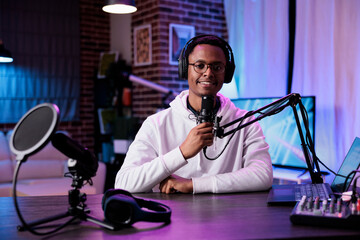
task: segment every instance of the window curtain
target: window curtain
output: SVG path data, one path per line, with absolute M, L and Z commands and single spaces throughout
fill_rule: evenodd
M 70 121 L 79 119 L 80 79 L 80 41 L 79 18 L 79 1 L 68 0 L 58 1 L 27 0 L 22 1 L 2 0 L 0 4 L 0 37 L 12 54 L 15 62 L 8 64 L 0 64 L 0 123 L 15 123 L 31 108 L 43 102 L 50 102 L 59 105 L 62 121 Z
M 255 0 L 245 0 L 240 1 L 234 0 L 224 0 L 224 6 L 227 25 L 228 29 L 229 43 L 233 50 L 236 67 L 233 81 L 229 84 L 225 84 L 221 92 L 225 95 L 231 98 L 268 97 L 280 97 L 286 95 L 287 79 L 288 50 L 289 46 L 288 19 L 288 1 L 278 0 L 269 0 L 265 1 Z
M 360 137 L 360 44 L 360 1 L 356 0 L 302 0 L 297 2 L 297 9 L 293 87 L 293 92 L 316 96 L 316 139 L 315 144 L 319 158 L 333 170 L 337 171 L 353 141 L 356 136 Z
M 326 165 L 336 172 L 356 135 L 360 137 L 360 18 L 360 0 L 301 0 L 296 2 L 296 26 L 292 92 L 298 92 L 303 96 L 314 95 L 316 99 L 316 120 L 315 145 L 318 156 Z M 231 86 L 222 90 L 224 94 L 231 97 L 255 97 L 282 96 L 286 94 L 288 58 L 288 1 L 266 0 L 268 1 L 252 0 L 237 1 L 233 0 L 224 0 L 224 4 L 227 21 L 229 41 L 234 51 L 236 66 L 235 76 Z M 326 170 L 322 165 L 321 170 Z

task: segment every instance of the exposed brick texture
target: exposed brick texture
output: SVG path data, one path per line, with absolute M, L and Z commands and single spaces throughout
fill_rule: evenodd
M 101 52 L 110 50 L 110 19 L 109 14 L 103 12 L 102 9 L 103 4 L 102 1 L 94 0 L 80 0 L 80 43 L 80 73 L 81 79 L 80 102 L 80 121 L 72 122 L 62 122 L 59 127 L 59 129 L 68 131 L 75 140 L 79 141 L 79 143 L 93 150 L 95 141 L 94 136 L 94 125 L 95 123 L 94 118 L 95 114 L 94 103 L 94 83 L 99 61 L 99 57 Z
M 152 32 L 152 65 L 133 67 L 133 74 L 179 92 L 189 87 L 186 80 L 179 79 L 178 74 L 178 67 L 169 64 L 169 27 L 170 23 L 187 25 L 191 25 L 195 27 L 195 35 L 204 34 L 214 34 L 227 39 L 227 33 L 223 2 L 222 0 L 211 0 L 207 1 L 199 0 L 185 0 L 181 1 L 173 0 L 139 0 L 135 2 L 138 9 L 132 16 L 132 28 L 147 24 L 151 24 Z M 155 113 L 158 107 L 161 106 L 161 100 L 164 94 L 157 92 L 146 87 L 134 84 L 133 109 L 133 114 L 143 120 L 151 114 Z M 173 100 L 170 96 L 168 100 Z
M 132 28 L 147 24 L 151 24 L 152 32 L 152 64 L 147 66 L 133 66 L 133 74 L 140 77 L 172 89 L 179 92 L 188 88 L 187 80 L 178 79 L 178 67 L 169 64 L 168 60 L 169 44 L 169 23 L 189 25 L 195 26 L 195 35 L 202 34 L 214 34 L 227 39 L 227 32 L 223 4 L 223 0 L 185 0 L 181 1 L 173 0 L 136 0 L 137 12 L 132 14 Z M 61 122 L 59 129 L 69 131 L 73 138 L 90 149 L 94 149 L 94 115 L 94 82 L 101 52 L 110 50 L 110 22 L 109 14 L 105 13 L 101 10 L 103 1 L 95 0 L 80 0 L 80 12 L 81 50 L 80 54 L 81 62 L 81 85 L 80 108 L 80 121 L 72 122 Z M 151 114 L 155 113 L 157 109 L 161 104 L 162 94 L 140 85 L 134 84 L 133 97 L 133 114 L 143 120 Z M 0 124 L 0 129 L 6 131 L 13 128 L 15 124 Z M 134 44 L 132 44 L 132 53 L 134 53 Z M 168 100 L 172 100 L 172 96 Z

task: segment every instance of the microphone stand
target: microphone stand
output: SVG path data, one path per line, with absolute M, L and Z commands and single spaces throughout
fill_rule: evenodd
M 85 203 L 86 199 L 86 194 L 79 191 L 83 185 L 84 181 L 83 177 L 76 173 L 71 176 L 72 178 L 72 185 L 70 185 L 74 188 L 68 191 L 68 201 L 70 206 L 66 212 L 49 217 L 39 219 L 29 223 L 26 223 L 21 214 L 16 200 L 16 176 L 14 183 L 13 190 L 15 206 L 19 217 L 22 224 L 17 226 L 18 231 L 28 231 L 36 235 L 45 235 L 54 233 L 68 225 L 76 219 L 78 219 L 91 222 L 110 230 L 115 230 L 115 226 L 110 223 L 102 221 L 93 217 L 89 215 L 90 211 Z M 43 226 L 43 224 L 62 219 L 67 217 L 72 217 L 72 218 L 57 228 L 48 232 L 39 232 L 35 230 L 37 227 L 42 228 L 49 227 L 51 226 Z M 21 162 L 18 164 L 18 168 L 20 168 Z
M 295 119 L 301 142 L 303 152 L 312 181 L 312 183 L 323 183 L 319 166 L 318 162 L 319 160 L 316 155 L 314 145 L 310 133 L 307 118 L 307 114 L 304 106 L 301 101 L 301 96 L 297 93 L 292 93 L 263 107 L 253 111 L 250 111 L 242 117 L 222 126 L 220 126 L 221 117 L 217 117 L 214 123 L 214 133 L 215 137 L 222 138 L 229 135 L 266 117 L 277 114 L 287 107 L 289 106 L 292 107 Z M 240 125 L 237 127 L 227 132 L 224 132 L 225 128 L 226 128 L 244 120 L 249 117 L 250 117 L 256 114 L 261 114 L 249 122 Z M 301 115 L 303 121 L 306 134 L 306 139 L 308 140 L 308 144 L 306 144 L 305 137 L 303 133 L 298 113 L 296 107 L 299 104 Z M 309 149 L 312 154 L 312 159 L 309 153 Z

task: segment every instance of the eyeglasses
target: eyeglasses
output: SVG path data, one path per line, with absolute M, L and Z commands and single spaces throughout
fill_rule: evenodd
M 225 65 L 222 63 L 207 64 L 199 62 L 200 63 L 190 63 L 187 65 L 192 65 L 195 71 L 196 72 L 201 74 L 206 72 L 209 66 L 213 72 L 213 73 L 217 74 L 225 72 Z

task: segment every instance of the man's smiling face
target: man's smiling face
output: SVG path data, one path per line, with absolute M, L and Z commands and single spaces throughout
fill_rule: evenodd
M 190 102 L 194 101 L 196 102 L 201 101 L 201 97 L 205 95 L 211 95 L 215 96 L 217 92 L 219 92 L 223 85 L 225 76 L 225 72 L 219 73 L 214 73 L 211 67 L 206 65 L 218 64 L 220 63 L 224 65 L 226 64 L 226 59 L 223 50 L 219 47 L 207 44 L 201 44 L 197 45 L 189 55 L 188 60 L 189 64 L 195 64 L 200 63 L 204 64 L 207 69 L 204 73 L 199 73 L 195 71 L 193 65 L 188 65 L 188 74 L 189 94 L 189 98 Z

